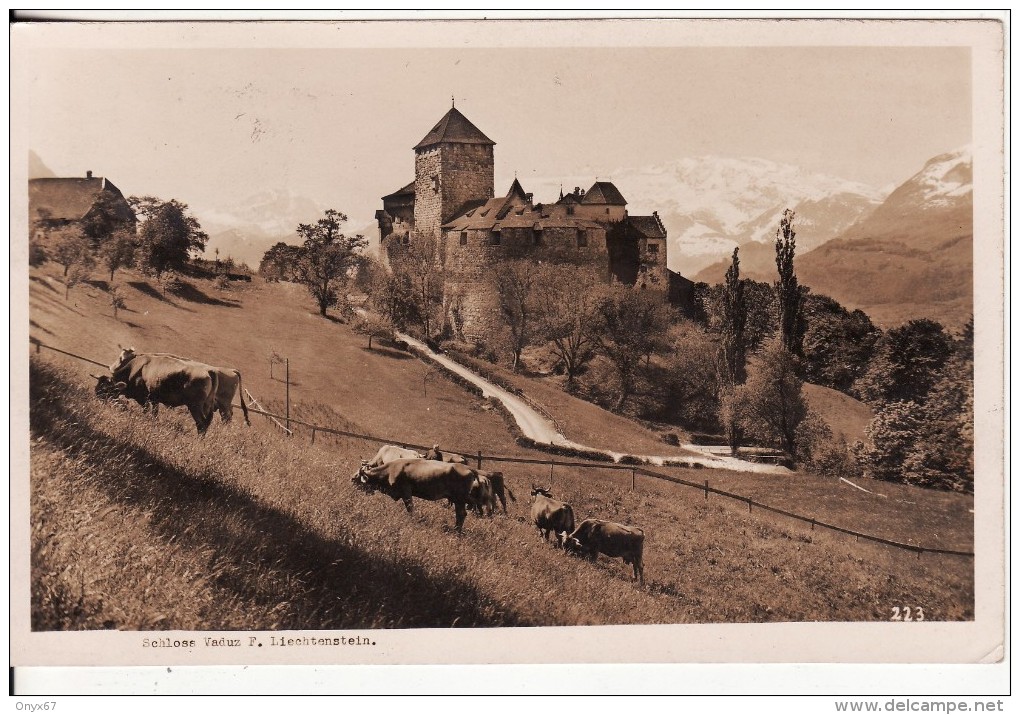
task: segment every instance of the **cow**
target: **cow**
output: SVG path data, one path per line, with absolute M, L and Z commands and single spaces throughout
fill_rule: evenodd
M 562 539 L 560 535 L 563 532 L 571 533 L 574 529 L 574 516 L 572 508 L 569 504 L 553 499 L 550 490 L 534 485 L 530 494 L 534 499 L 531 509 L 531 516 L 534 523 L 547 542 L 551 530 L 557 539 L 556 546 L 562 546 Z
M 216 397 L 216 409 L 220 414 L 223 422 L 231 421 L 233 413 L 233 400 L 236 393 L 244 415 L 245 423 L 250 426 L 249 412 L 244 399 L 240 371 L 232 368 L 225 368 L 206 365 L 209 369 L 216 371 L 218 375 L 218 385 Z M 121 352 L 117 360 L 109 368 L 111 372 L 115 372 L 124 363 L 138 355 L 143 355 L 147 353 L 137 353 L 134 348 L 121 348 Z M 174 359 L 183 362 L 201 365 L 206 364 L 191 359 L 168 353 L 150 353 L 154 356 Z
M 561 533 L 565 551 L 582 553 L 594 561 L 600 553 L 613 557 L 622 557 L 624 563 L 633 565 L 635 579 L 643 586 L 643 566 L 642 562 L 644 533 L 642 529 L 604 520 L 590 518 L 582 521 L 572 533 Z
M 431 460 L 464 465 L 468 463 L 464 457 L 458 454 L 440 451 L 437 443 L 425 453 L 424 458 Z
M 370 492 L 380 491 L 395 500 L 402 499 L 409 514 L 413 512 L 412 497 L 435 501 L 447 499 L 454 503 L 456 518 L 456 530 L 461 533 L 468 507 L 476 508 L 480 502 L 481 481 L 477 472 L 465 466 L 422 459 L 400 459 L 375 467 L 370 467 L 363 463 L 351 480 L 355 486 Z
M 507 514 L 506 498 L 507 494 L 513 502 L 517 501 L 511 489 L 506 485 L 503 472 L 479 472 L 486 476 L 491 485 L 492 500 L 489 509 L 490 516 L 495 511 L 496 507 L 495 499 L 498 498 L 503 509 L 503 513 Z
M 364 463 L 370 467 L 376 467 L 391 461 L 402 459 L 422 459 L 426 457 L 414 450 L 392 445 L 383 445 L 377 452 L 373 459 Z
M 183 361 L 173 358 L 150 355 L 135 355 L 116 368 L 112 377 L 103 376 L 97 379 L 96 395 L 104 398 L 125 396 L 136 401 L 143 406 L 163 404 L 170 407 L 187 406 L 193 417 L 199 434 L 204 434 L 210 425 L 216 410 L 216 398 L 218 387 L 218 373 L 205 365 Z

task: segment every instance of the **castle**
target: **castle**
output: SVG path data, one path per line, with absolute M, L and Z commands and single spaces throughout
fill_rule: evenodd
M 446 313 L 457 312 L 457 328 L 468 338 L 480 336 L 495 319 L 495 297 L 489 276 L 503 260 L 527 257 L 592 266 L 603 280 L 663 292 L 664 299 L 678 275 L 667 270 L 667 233 L 656 212 L 649 216 L 629 216 L 626 199 L 612 182 L 597 181 L 586 191 L 578 187 L 551 203 L 535 203 L 516 178 L 504 196 L 494 196 L 494 143 L 453 106 L 415 147 L 415 180 L 383 198 L 383 208 L 376 212 L 382 246 L 392 266 L 412 242 L 434 238 L 443 281 L 443 300 Z

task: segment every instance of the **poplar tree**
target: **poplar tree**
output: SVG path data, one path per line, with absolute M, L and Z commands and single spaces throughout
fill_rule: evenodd
M 779 278 L 775 285 L 778 304 L 781 343 L 788 352 L 797 356 L 802 355 L 803 339 L 806 326 L 802 311 L 803 293 L 794 270 L 795 242 L 796 233 L 793 225 L 795 214 L 791 209 L 785 209 L 776 236 L 776 262 Z

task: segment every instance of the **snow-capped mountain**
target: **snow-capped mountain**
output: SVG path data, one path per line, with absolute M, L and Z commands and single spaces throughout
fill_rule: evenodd
M 973 202 L 972 159 L 970 146 L 929 159 L 920 171 L 894 190 L 876 210 L 846 230 L 842 236 L 798 258 L 795 264 L 802 283 L 851 307 L 864 309 L 877 322 L 888 325 L 919 317 L 928 317 L 953 326 L 962 325 L 973 313 Z
M 629 201 L 628 210 L 634 215 L 657 210 L 669 234 L 669 267 L 690 277 L 709 264 L 728 257 L 734 247 L 750 241 L 771 242 L 786 207 L 798 212 L 800 231 L 797 242 L 811 249 L 835 237 L 850 225 L 879 205 L 883 197 L 881 191 L 870 186 L 828 175 L 808 172 L 794 166 L 757 158 L 726 158 L 709 156 L 683 159 L 649 167 L 627 168 L 614 171 L 611 179 Z
M 210 238 L 204 255 L 211 257 L 218 248 L 221 257 L 230 256 L 256 268 L 266 250 L 279 241 L 295 244 L 300 242 L 295 228 L 302 223 L 315 223 L 329 206 L 284 189 L 268 189 L 252 195 L 232 206 L 205 206 L 191 203 L 190 209 Z M 364 233 L 367 228 L 374 228 L 374 223 L 353 218 L 344 226 L 345 232 Z

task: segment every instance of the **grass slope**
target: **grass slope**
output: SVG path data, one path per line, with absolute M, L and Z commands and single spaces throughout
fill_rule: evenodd
M 153 421 L 133 406 L 122 413 L 93 399 L 89 374 L 100 369 L 43 350 L 32 371 L 33 626 L 37 628 L 231 628 L 488 625 L 886 619 L 888 602 L 923 596 L 934 618 L 965 619 L 973 617 L 972 560 L 913 555 L 819 531 L 766 514 L 748 514 L 745 505 L 643 477 L 631 492 L 629 472 L 502 463 L 518 502 L 509 519 L 469 520 L 465 537 L 448 534 L 453 514 L 435 504 L 417 502 L 413 518 L 384 496 L 368 497 L 349 488 L 348 477 L 377 444 L 321 435 L 312 446 L 306 431 L 289 440 L 259 417 L 252 428 L 215 423 L 205 439 L 197 439 L 189 416 L 165 410 Z M 243 369 L 245 385 L 271 407 L 283 406 L 279 365 L 271 380 L 265 358 L 271 348 L 291 357 L 292 412 L 313 422 L 466 451 L 545 457 L 515 446 L 501 418 L 464 390 L 434 373 L 422 392 L 423 363 L 399 353 L 365 349 L 366 340 L 316 313 L 297 286 L 256 284 L 224 293 L 199 280 L 184 297 L 163 296 L 134 274 L 117 275 L 131 309 L 113 320 L 101 280 L 73 290 L 65 302 L 57 268 L 31 271 L 31 334 L 45 342 L 103 361 L 114 359 L 117 342 L 146 350 L 168 350 Z M 934 547 L 970 549 L 973 544 L 972 498 L 889 484 L 862 482 L 881 497 L 805 473 L 782 477 L 722 471 L 662 470 L 810 516 L 884 537 Z M 594 565 L 564 557 L 544 544 L 527 522 L 527 491 L 537 480 L 574 504 L 578 517 L 598 516 L 645 527 L 647 588 L 636 589 L 621 561 L 602 558 Z M 579 400 L 564 413 L 597 434 L 601 411 L 586 415 Z M 528 393 L 557 411 L 563 403 L 528 388 Z M 613 435 L 640 437 L 613 424 Z
M 923 603 L 929 620 L 973 618 L 973 577 L 971 560 L 930 557 L 916 559 L 911 554 L 746 513 L 738 504 L 651 482 L 632 492 L 625 481 L 589 470 L 557 468 L 551 484 L 555 494 L 572 502 L 579 517 L 598 516 L 644 527 L 646 588 L 635 586 L 621 561 L 601 558 L 595 564 L 566 556 L 542 541 L 525 517 L 525 504 L 513 504 L 511 518 L 469 519 L 463 537 L 451 532 L 453 513 L 439 505 L 417 501 L 414 516 L 386 497 L 364 495 L 349 484 L 349 475 L 364 446 L 348 439 L 334 444 L 299 445 L 266 426 L 218 425 L 200 440 L 183 411 L 148 418 L 135 406 L 124 409 L 102 404 L 76 382 L 74 370 L 34 358 L 31 372 L 33 628 L 38 629 L 229 629 L 414 627 L 833 620 L 887 620 L 890 603 Z M 505 465 L 509 486 L 523 499 L 534 476 L 529 466 Z

